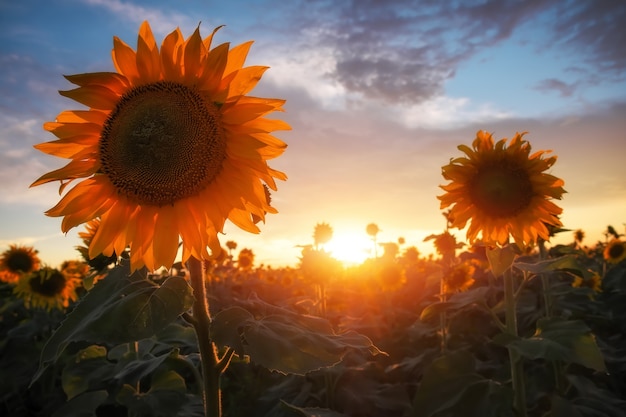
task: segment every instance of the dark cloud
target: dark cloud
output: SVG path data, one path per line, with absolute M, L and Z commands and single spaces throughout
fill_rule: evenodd
M 546 79 L 539 82 L 535 87 L 536 90 L 547 92 L 555 91 L 563 97 L 569 97 L 573 95 L 575 91 L 577 86 L 574 84 L 569 84 L 562 81 L 554 78 Z
M 297 29 L 308 38 L 313 38 L 316 46 L 326 46 L 332 48 L 337 67 L 329 75 L 349 90 L 368 98 L 415 103 L 425 101 L 442 92 L 445 82 L 453 76 L 458 65 L 484 49 L 509 39 L 520 26 L 536 27 L 548 37 L 537 45 L 538 49 L 566 48 L 570 52 L 575 51 L 580 54 L 581 77 L 597 77 L 598 71 L 607 71 L 611 77 L 622 77 L 626 61 L 622 46 L 626 44 L 626 2 L 607 0 L 589 2 L 540 0 L 530 2 L 521 0 L 495 0 L 459 2 L 455 3 L 432 0 L 385 0 L 311 1 L 300 3 L 298 7 Z M 521 41 L 537 42 L 536 38 Z

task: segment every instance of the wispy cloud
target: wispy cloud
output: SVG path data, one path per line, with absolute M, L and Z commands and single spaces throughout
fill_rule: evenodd
M 154 32 L 162 35 L 171 32 L 172 29 L 178 26 L 187 27 L 198 24 L 197 20 L 193 21 L 189 16 L 175 11 L 175 9 L 165 11 L 162 4 L 157 8 L 146 7 L 135 4 L 128 1 L 114 0 L 83 0 L 85 4 L 103 8 L 116 16 L 117 18 L 134 23 L 138 26 L 145 20 L 149 21 Z

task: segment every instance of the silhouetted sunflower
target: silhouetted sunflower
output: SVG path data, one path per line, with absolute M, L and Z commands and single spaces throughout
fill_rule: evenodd
M 44 124 L 44 128 L 57 136 L 58 140 L 35 145 L 41 152 L 71 160 L 66 166 L 46 174 L 34 182 L 33 186 L 53 181 L 61 181 L 61 192 L 72 180 L 81 179 L 46 215 L 63 217 L 62 228 L 63 232 L 97 217 L 101 217 L 101 224 L 89 247 L 89 256 L 120 254 L 130 245 L 132 270 L 145 266 L 153 270 L 161 266 L 171 267 L 176 257 L 180 238 L 183 246 L 182 258 L 184 263 L 190 256 L 203 259 L 222 251 L 216 234 L 221 232 L 227 219 L 246 231 L 257 233 L 259 229 L 252 220 L 252 215 L 265 220 L 265 212 L 276 213 L 267 200 L 264 184 L 276 191 L 275 179 L 286 180 L 284 173 L 269 168 L 267 161 L 282 154 L 287 145 L 272 135 L 272 131 L 289 129 L 288 124 L 279 120 L 264 118 L 266 114 L 282 110 L 283 100 L 247 96 L 268 67 L 243 66 L 252 41 L 229 49 L 228 42 L 210 49 L 214 32 L 202 40 L 198 27 L 186 41 L 178 28 L 166 36 L 159 50 L 148 23 L 144 22 L 139 30 L 137 52 L 115 36 L 112 57 L 117 72 L 103 72 L 74 75 L 65 77 L 79 87 L 61 94 L 89 107 L 89 110 L 71 110 L 60 113 L 55 121 Z
M 242 269 L 247 270 L 252 268 L 254 261 L 254 254 L 252 250 L 250 249 L 244 248 L 239 252 L 238 259 L 238 266 Z
M 453 159 L 450 163 L 442 168 L 442 175 L 452 183 L 440 186 L 446 193 L 439 197 L 442 209 L 452 206 L 450 212 L 451 226 L 463 229 L 470 220 L 466 238 L 471 242 L 477 240 L 480 231 L 484 243 L 489 245 L 497 243 L 504 245 L 511 236 L 521 248 L 536 241 L 539 236 L 548 242 L 550 236 L 548 226 L 562 226 L 558 216 L 563 211 L 549 199 L 560 199 L 564 192 L 562 180 L 545 172 L 556 162 L 556 156 L 543 158 L 543 154 L 550 151 L 540 151 L 530 154 L 531 146 L 527 141 L 522 139 L 525 133 L 517 134 L 506 146 L 506 138 L 494 143 L 491 134 L 480 130 L 472 144 L 473 148 L 463 145 L 457 147 L 467 156 Z
M 14 293 L 18 296 L 23 299 L 26 306 L 34 308 L 40 307 L 49 310 L 54 308 L 61 309 L 65 308 L 69 306 L 69 301 L 75 301 L 77 297 L 75 290 L 76 286 L 80 283 L 74 276 L 54 268 L 46 267 L 22 276 L 14 289 Z
M 38 252 L 33 248 L 28 246 L 14 245 L 10 245 L 8 249 L 3 252 L 0 256 L 0 281 L 11 283 L 16 283 L 23 274 L 27 274 L 40 268 L 40 261 L 37 255 Z
M 603 255 L 605 260 L 610 263 L 616 264 L 620 262 L 626 258 L 626 242 L 624 242 L 619 239 L 614 239 L 604 248 Z
M 333 236 L 333 230 L 331 226 L 327 223 L 322 222 L 317 224 L 314 229 L 313 240 L 314 238 L 314 245 L 317 249 L 319 246 L 329 242 Z

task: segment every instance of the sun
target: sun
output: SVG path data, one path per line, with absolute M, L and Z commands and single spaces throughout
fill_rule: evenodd
M 326 244 L 323 247 L 336 259 L 340 261 L 347 266 L 362 264 L 371 255 L 373 247 L 369 238 L 362 233 L 341 233 L 333 236 L 331 240 Z

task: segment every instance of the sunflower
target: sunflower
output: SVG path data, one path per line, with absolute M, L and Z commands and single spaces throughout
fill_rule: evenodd
M 251 269 L 254 263 L 254 259 L 255 255 L 251 249 L 244 248 L 239 252 L 238 259 L 238 264 L 241 269 L 247 270 Z
M 100 216 L 101 223 L 89 247 L 89 256 L 120 254 L 130 246 L 132 270 L 145 266 L 152 270 L 173 265 L 181 239 L 183 262 L 192 257 L 205 259 L 222 251 L 217 235 L 222 232 L 227 219 L 248 232 L 258 233 L 259 229 L 252 219 L 253 215 L 265 221 L 265 213 L 275 213 L 268 200 L 264 185 L 276 190 L 275 179 L 286 180 L 285 174 L 270 168 L 266 161 L 282 154 L 287 146 L 270 133 L 291 128 L 285 122 L 264 117 L 275 111 L 281 111 L 284 100 L 248 96 L 268 67 L 243 66 L 252 41 L 230 48 L 228 42 L 210 49 L 214 32 L 202 40 L 199 28 L 185 40 L 180 30 L 176 29 L 165 37 L 159 50 L 148 23 L 144 21 L 139 31 L 136 51 L 115 36 L 113 43 L 112 58 L 117 72 L 100 72 L 66 76 L 69 81 L 79 87 L 60 94 L 87 106 L 88 110 L 62 111 L 55 121 L 44 124 L 44 128 L 59 139 L 34 146 L 44 153 L 71 160 L 66 166 L 41 176 L 32 186 L 60 180 L 60 192 L 74 179 L 81 180 L 62 197 L 58 204 L 45 213 L 50 216 L 63 217 L 61 228 L 65 231 Z
M 26 306 L 34 308 L 40 307 L 51 311 L 53 308 L 62 309 L 69 306 L 69 301 L 75 301 L 77 297 L 75 289 L 79 282 L 77 278 L 71 273 L 48 267 L 46 267 L 22 276 L 15 287 L 14 292 L 16 295 L 23 299 Z
M 86 263 L 74 260 L 69 260 L 63 262 L 60 267 L 61 272 L 67 276 L 68 276 L 77 280 L 81 280 L 85 278 L 89 272 L 89 265 Z
M 473 277 L 475 272 L 475 267 L 470 263 L 464 262 L 453 266 L 443 277 L 443 291 L 447 294 L 458 292 L 463 292 L 469 289 L 474 284 L 475 280 Z
M 16 283 L 23 274 L 27 274 L 40 268 L 40 261 L 37 255 L 38 252 L 34 248 L 27 246 L 10 245 L 8 249 L 3 252 L 0 256 L 0 281 L 11 283 Z
M 606 261 L 610 263 L 616 264 L 620 262 L 626 258 L 626 242 L 624 242 L 619 239 L 614 239 L 607 244 L 603 252 L 603 256 Z
M 572 287 L 581 288 L 588 288 L 596 292 L 602 292 L 602 278 L 599 273 L 595 272 L 591 272 L 588 277 L 583 278 L 579 276 L 575 276 L 574 280 L 572 283 Z
M 556 162 L 556 156 L 544 158 L 544 153 L 551 151 L 540 151 L 530 154 L 531 146 L 523 137 L 525 133 L 517 133 L 507 147 L 505 138 L 494 144 L 491 134 L 479 130 L 473 144 L 473 149 L 461 144 L 458 149 L 465 153 L 466 157 L 452 159 L 449 164 L 442 168 L 442 175 L 452 183 L 440 186 L 447 193 L 437 198 L 441 200 L 441 208 L 451 207 L 450 211 L 451 227 L 463 229 L 471 218 L 466 237 L 471 243 L 477 240 L 478 233 L 481 232 L 483 242 L 488 245 L 496 244 L 505 245 L 510 235 L 521 248 L 537 241 L 539 236 L 548 242 L 550 235 L 548 226 L 562 226 L 558 216 L 563 211 L 549 199 L 560 199 L 565 192 L 563 180 L 544 172 Z
M 321 245 L 327 243 L 332 239 L 333 235 L 333 230 L 331 226 L 327 223 L 322 222 L 317 224 L 314 229 L 313 237 L 314 241 L 314 247 L 317 248 Z
M 94 237 L 100 225 L 100 218 L 95 218 L 85 223 L 85 231 L 77 233 L 85 246 L 77 246 L 76 248 L 88 265 L 96 271 L 104 271 L 112 264 L 117 263 L 117 255 L 114 251 L 109 257 L 102 254 L 98 254 L 90 256 L 89 252 L 89 248 Z

